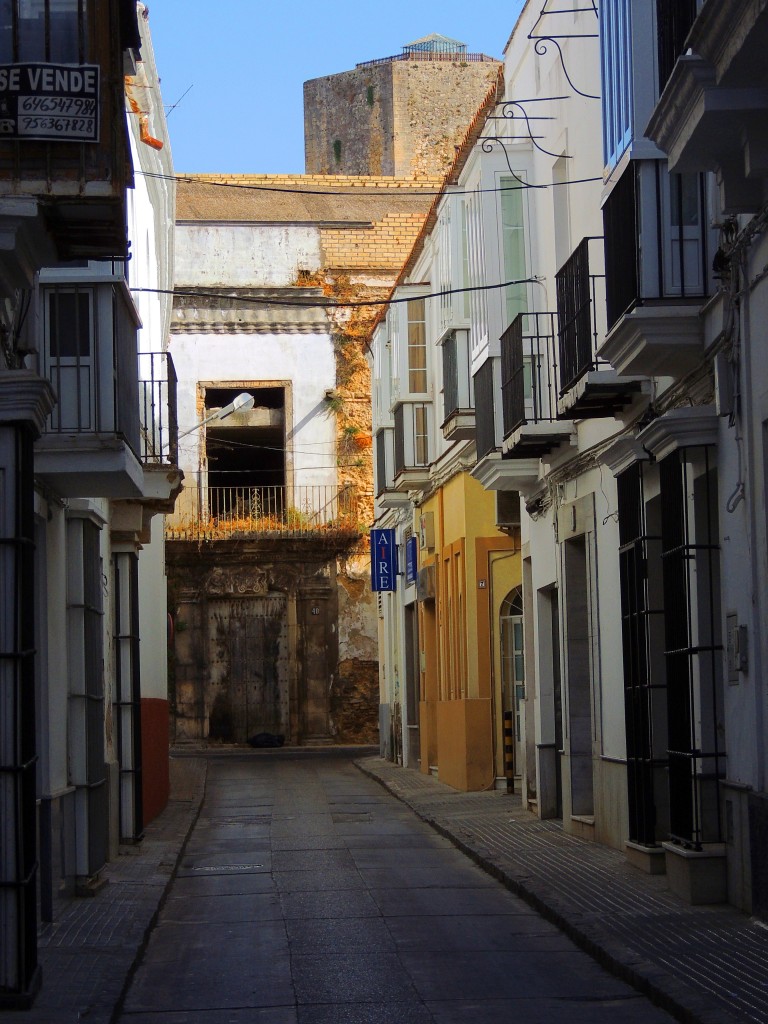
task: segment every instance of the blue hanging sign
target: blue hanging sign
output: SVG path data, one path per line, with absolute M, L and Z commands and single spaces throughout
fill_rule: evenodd
M 397 565 L 397 548 L 394 529 L 374 529 L 370 533 L 372 588 L 374 592 L 392 592 L 396 591 Z
M 418 571 L 418 537 L 412 536 L 406 542 L 406 583 L 410 585 L 416 582 Z

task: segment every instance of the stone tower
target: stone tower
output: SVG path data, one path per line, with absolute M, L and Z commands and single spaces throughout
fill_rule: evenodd
M 462 136 L 496 76 L 500 62 L 486 55 L 467 53 L 466 45 L 439 35 L 431 35 L 404 46 L 402 54 L 358 64 L 353 70 L 312 80 L 304 83 L 305 169 L 308 174 L 376 175 L 402 177 L 442 175 L 449 167 Z

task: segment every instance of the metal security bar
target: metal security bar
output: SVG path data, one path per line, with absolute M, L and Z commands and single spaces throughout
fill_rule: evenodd
M 137 842 L 143 835 L 141 704 L 139 642 L 138 556 L 130 551 L 113 554 L 114 602 L 114 666 L 115 672 L 113 714 L 117 744 L 119 772 L 119 805 L 120 839 L 124 842 Z
M 668 748 L 671 839 L 696 850 L 707 842 L 722 842 L 723 836 L 719 783 L 725 776 L 726 753 L 721 746 L 724 727 L 722 680 L 722 644 L 720 639 L 719 562 L 716 473 L 710 448 L 701 447 L 675 451 L 660 461 L 661 519 L 668 724 Z
M 166 539 L 173 540 L 227 539 L 238 536 L 261 537 L 323 538 L 356 537 L 362 532 L 357 518 L 358 510 L 357 493 L 353 487 L 329 485 L 279 486 L 236 486 L 208 487 L 201 483 L 194 483 L 190 486 L 185 486 L 177 500 L 173 514 L 166 518 Z
M 655 508 L 646 508 L 645 489 L 646 464 L 637 462 L 617 477 L 620 546 L 619 553 L 627 758 L 629 840 L 650 846 L 667 837 L 669 829 L 667 771 L 667 698 L 663 654 L 663 599 L 661 588 L 660 530 Z
M 141 459 L 143 463 L 163 463 L 178 464 L 177 378 L 172 358 L 168 352 L 139 353 L 139 390 L 141 433 Z
M 36 830 L 36 786 L 34 638 L 34 572 L 33 447 L 32 432 L 18 425 L 5 426 L 0 432 L 0 464 L 4 469 L 0 504 L 0 1004 L 24 1006 L 32 993 L 38 968 L 36 902 L 38 864 Z
M 508 437 L 526 423 L 552 422 L 557 419 L 556 383 L 557 365 L 555 342 L 556 315 L 552 313 L 520 313 L 501 336 L 502 399 L 504 438 Z
M 67 599 L 68 626 L 75 654 L 69 667 L 70 733 L 70 782 L 74 786 L 77 821 L 77 845 L 76 856 L 79 884 L 85 885 L 103 868 L 108 856 L 108 790 L 104 752 L 104 700 L 103 587 L 103 572 L 100 551 L 100 529 L 92 522 L 71 512 L 67 524 L 69 558 L 78 571 L 70 574 Z
M 601 238 L 585 237 L 556 275 L 556 286 L 558 321 L 558 344 L 560 379 L 560 395 L 565 394 L 587 373 L 607 363 L 598 359 L 597 351 L 601 338 L 598 328 L 600 311 L 603 305 L 604 275 L 590 272 L 590 243 L 602 242 Z

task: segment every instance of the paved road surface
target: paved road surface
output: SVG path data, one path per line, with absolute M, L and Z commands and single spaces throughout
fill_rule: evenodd
M 210 760 L 206 798 L 164 906 L 122 1007 L 121 1024 L 466 1024 L 557 1024 L 662 1024 L 671 1019 L 599 967 L 551 925 L 493 880 L 375 783 L 360 774 L 343 754 L 277 752 Z

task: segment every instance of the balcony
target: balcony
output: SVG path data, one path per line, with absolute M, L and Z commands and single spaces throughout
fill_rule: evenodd
M 49 380 L 58 400 L 40 439 L 35 443 L 35 474 L 63 497 L 139 498 L 143 495 L 142 451 L 137 344 L 139 318 L 126 283 L 120 275 L 94 272 L 93 279 L 84 279 L 82 271 L 41 271 L 37 314 L 42 327 L 38 356 L 41 376 Z
M 557 402 L 557 352 L 555 343 L 556 315 L 552 313 L 524 313 L 518 315 L 501 337 L 502 400 L 504 436 L 502 450 L 506 458 L 521 459 L 539 459 L 570 439 L 573 429 L 570 423 L 558 417 Z
M 700 308 L 715 287 L 710 268 L 717 243 L 707 215 L 705 176 L 670 174 L 664 161 L 631 161 L 604 205 L 604 228 L 608 333 L 597 354 L 608 361 L 619 374 L 634 376 L 670 376 L 678 379 L 698 366 L 704 355 L 704 339 Z
M 765 114 L 768 107 L 768 67 L 764 58 L 768 45 L 768 16 L 762 4 L 743 0 L 708 0 L 695 20 L 686 43 L 691 52 L 681 54 L 659 100 L 646 132 L 668 155 L 671 169 L 678 172 L 716 171 L 719 179 L 721 207 L 725 214 L 758 212 L 764 202 L 764 187 L 768 172 L 768 127 Z
M 481 365 L 474 378 L 477 419 L 477 433 L 476 444 L 478 461 L 470 474 L 487 490 L 497 491 L 524 490 L 538 478 L 539 458 L 525 457 L 512 458 L 502 454 L 496 431 L 497 415 L 495 407 L 497 395 L 503 400 L 503 395 L 496 378 L 496 371 L 499 366 L 499 360 L 491 358 Z M 500 422 L 503 416 L 497 416 Z
M 620 377 L 606 360 L 599 358 L 598 349 L 605 336 L 605 275 L 591 272 L 595 266 L 603 266 L 602 238 L 586 237 L 556 275 L 558 359 L 560 385 L 558 407 L 558 415 L 578 419 L 615 415 L 631 401 L 633 394 L 639 391 L 640 383 L 637 379 Z
M 422 488 L 428 485 L 430 477 L 429 466 L 430 457 L 429 424 L 431 404 L 423 402 L 400 402 L 394 410 L 394 486 L 396 490 L 405 491 Z
M 475 414 L 471 374 L 470 370 L 469 331 L 461 329 L 447 330 L 442 340 L 444 417 L 442 429 L 444 439 L 450 441 L 473 440 L 475 436 Z
M 375 477 L 376 487 L 375 496 L 377 505 L 383 508 L 398 508 L 407 505 L 409 501 L 407 494 L 395 489 L 394 482 L 394 430 L 390 428 L 381 428 L 375 434 Z
M 356 492 L 352 486 L 320 485 L 241 487 L 208 487 L 201 478 L 195 483 L 182 489 L 173 513 L 166 520 L 166 540 L 171 541 L 211 541 L 241 539 L 298 539 L 334 544 L 353 542 L 361 535 Z
M 11 213 L 21 203 L 39 210 L 62 260 L 127 256 L 125 189 L 129 183 L 130 153 L 128 144 L 123 83 L 125 50 L 139 45 L 135 5 L 127 0 L 82 0 L 78 3 L 58 3 L 53 0 L 38 0 L 33 4 L 12 0 L 0 10 L 0 61 L 19 85 L 7 92 L 0 137 L 0 198 L 8 197 Z
M 178 469 L 177 380 L 172 357 L 167 352 L 139 353 L 139 386 L 141 445 L 140 456 L 144 475 L 143 496 L 146 503 L 150 503 L 154 511 L 168 514 L 173 510 L 175 499 L 181 486 L 182 475 Z

